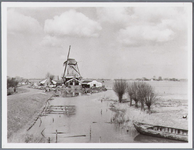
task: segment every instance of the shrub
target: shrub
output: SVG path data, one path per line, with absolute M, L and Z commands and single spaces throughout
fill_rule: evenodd
M 117 96 L 118 96 L 120 104 L 122 102 L 122 98 L 126 91 L 127 85 L 127 84 L 126 80 L 121 79 L 117 79 L 117 81 L 116 79 L 113 85 L 113 89 Z
M 10 78 L 12 79 L 8 78 L 7 81 L 7 89 L 10 89 L 8 88 L 13 87 L 14 89 L 14 91 L 15 93 L 19 82 L 14 78 Z

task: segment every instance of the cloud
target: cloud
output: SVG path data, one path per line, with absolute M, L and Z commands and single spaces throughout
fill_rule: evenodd
M 118 34 L 118 41 L 123 44 L 125 45 L 132 46 L 140 46 L 144 44 L 149 44 L 150 42 L 154 42 L 161 43 L 170 41 L 174 39 L 175 33 L 171 30 L 167 28 L 158 26 L 131 26 L 133 27 L 128 27 L 125 29 L 121 29 Z
M 13 9 L 9 9 L 7 13 L 7 25 L 8 33 L 14 33 L 31 34 L 36 34 L 41 32 L 42 30 L 42 28 L 37 20 L 29 16 L 24 15 L 18 12 Z
M 158 43 L 160 44 L 165 42 L 169 42 L 178 38 L 182 38 L 182 34 L 187 34 L 187 20 L 185 19 L 187 16 L 184 10 L 185 9 L 177 8 L 168 8 L 161 7 L 155 8 L 142 8 L 136 7 L 138 8 L 133 8 L 133 12 L 129 17 L 130 23 L 129 23 L 123 28 L 118 31 L 118 35 L 117 40 L 122 44 L 129 46 L 139 46 L 147 44 Z
M 46 35 L 41 42 L 41 45 L 51 47 L 49 46 L 54 47 L 63 47 L 63 41 L 64 43 L 63 39 L 58 38 L 54 36 Z
M 127 24 L 130 20 L 131 9 L 130 8 L 122 7 L 115 7 L 117 8 L 111 7 L 113 8 L 110 7 L 106 8 L 96 8 L 97 10 L 97 15 L 100 22 L 110 23 L 113 24 L 118 24 L 122 25 L 123 24 Z
M 81 13 L 74 10 L 70 10 L 68 11 L 63 13 L 59 16 L 56 16 L 52 19 L 47 19 L 45 22 L 44 29 L 45 33 L 59 37 L 64 36 L 70 36 L 87 37 L 98 37 L 99 35 L 98 31 L 99 32 L 102 29 L 99 23 L 88 18 L 88 17 Z

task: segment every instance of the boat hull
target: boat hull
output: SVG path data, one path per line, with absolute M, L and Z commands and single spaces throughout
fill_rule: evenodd
M 133 122 L 134 126 L 139 133 L 146 135 L 158 137 L 170 139 L 175 140 L 183 141 L 188 142 L 188 134 L 187 136 L 188 131 L 183 129 L 178 129 L 169 127 L 157 126 L 141 123 Z

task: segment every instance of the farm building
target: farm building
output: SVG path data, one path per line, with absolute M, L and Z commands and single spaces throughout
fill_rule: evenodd
M 83 81 L 82 83 L 82 87 L 85 88 L 98 87 L 102 87 L 102 83 L 100 82 L 98 82 L 95 80 L 91 81 Z
M 51 82 L 50 79 L 45 79 L 39 82 L 40 86 L 44 86 L 55 85 L 57 84 L 57 82 L 53 80 Z

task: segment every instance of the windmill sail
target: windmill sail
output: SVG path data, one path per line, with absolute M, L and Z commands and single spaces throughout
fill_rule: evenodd
M 70 52 L 71 46 L 70 44 L 69 49 L 69 51 L 67 57 L 67 61 L 66 62 L 67 62 L 68 61 Z M 64 78 L 66 70 L 67 66 L 67 63 L 65 65 L 65 67 L 63 76 Z

